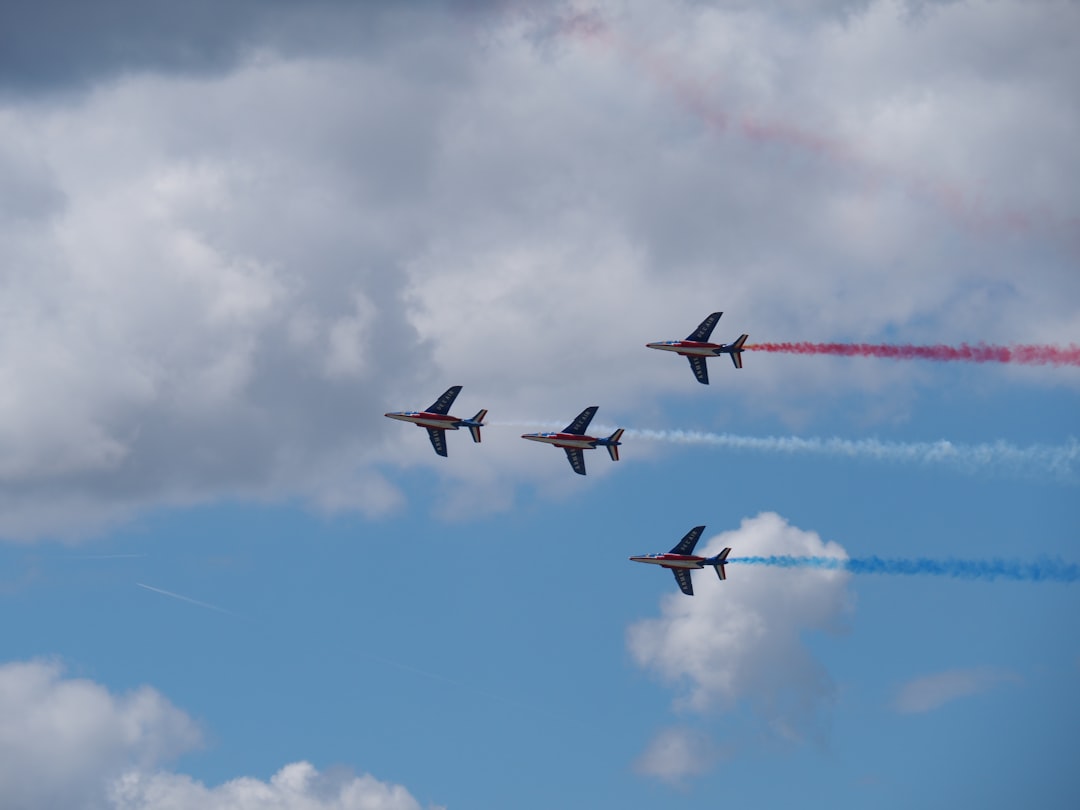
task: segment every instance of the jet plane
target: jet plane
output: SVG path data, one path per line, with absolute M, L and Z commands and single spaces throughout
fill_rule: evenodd
M 553 432 L 524 434 L 522 438 L 550 444 L 564 449 L 573 470 L 580 475 L 586 475 L 583 453 L 583 449 L 591 449 L 601 446 L 606 447 L 612 460 L 618 462 L 620 439 L 624 431 L 621 427 L 607 438 L 599 438 L 583 435 L 599 406 L 590 406 L 583 411 L 561 432 Z
M 726 580 L 726 560 L 732 548 L 724 548 L 720 554 L 708 558 L 693 555 L 694 548 L 706 526 L 697 526 L 688 532 L 670 552 L 648 555 L 629 557 L 631 561 L 654 564 L 671 569 L 680 588 L 684 594 L 693 596 L 693 589 L 690 570 L 713 566 L 720 580 Z
M 743 334 L 734 342 L 727 344 L 717 344 L 708 342 L 713 330 L 723 313 L 714 311 L 684 340 L 661 341 L 645 344 L 650 348 L 675 352 L 687 358 L 697 380 L 703 384 L 709 384 L 706 358 L 723 354 L 729 354 L 736 368 L 742 368 L 742 356 L 743 346 L 748 338 L 748 334 Z
M 447 430 L 455 430 L 466 426 L 470 431 L 474 442 L 478 443 L 482 440 L 480 430 L 488 410 L 481 409 L 472 419 L 460 419 L 448 414 L 449 409 L 463 387 L 459 385 L 450 387 L 425 411 L 390 412 L 384 415 L 390 418 L 413 423 L 427 429 L 432 444 L 437 454 L 444 457 L 448 454 L 444 435 Z

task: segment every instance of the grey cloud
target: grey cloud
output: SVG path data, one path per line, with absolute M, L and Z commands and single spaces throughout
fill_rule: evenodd
M 0 197 L 0 364 L 6 396 L 0 397 L 0 533 L 27 537 L 56 526 L 119 519 L 130 510 L 223 497 L 301 497 L 322 505 L 356 503 L 377 511 L 402 501 L 379 470 L 435 462 L 420 433 L 381 422 L 383 410 L 426 405 L 445 386 L 461 382 L 494 419 L 559 418 L 590 400 L 629 403 L 610 420 L 655 411 L 656 393 L 685 388 L 686 366 L 642 355 L 642 342 L 684 335 L 711 309 L 727 311 L 718 334 L 765 339 L 984 339 L 1056 342 L 1075 336 L 1080 280 L 1053 223 L 1078 207 L 1070 172 L 1077 119 L 1062 79 L 1042 61 L 1017 59 L 1007 81 L 974 73 L 955 84 L 949 33 L 972 30 L 966 48 L 997 53 L 1011 14 L 1029 27 L 1040 24 L 1021 4 L 1001 3 L 991 20 L 966 5 L 944 6 L 913 20 L 885 1 L 851 6 L 844 20 L 825 14 L 808 27 L 754 7 L 629 3 L 594 11 L 605 36 L 555 24 L 569 9 L 473 6 L 460 18 L 438 4 L 414 12 L 328 3 L 286 24 L 296 7 L 240 5 L 221 36 L 249 44 L 269 29 L 280 44 L 207 73 L 104 60 L 85 69 L 96 89 L 77 99 L 7 100 L 0 118 L 0 178 L 18 193 Z M 794 420 L 854 388 L 870 391 L 883 418 L 914 396 L 919 372 L 911 366 L 790 363 L 778 356 L 740 377 L 739 395 L 747 403 Z M 492 432 L 482 467 L 466 456 L 438 467 L 448 478 L 487 475 L 502 487 L 499 505 L 513 503 L 512 480 L 540 474 Z M 1013 231 L 991 228 L 945 193 L 985 188 L 975 212 L 1053 211 Z M 901 57 L 913 43 L 944 67 L 916 78 Z M 364 14 L 376 20 L 358 41 L 347 41 Z M 978 105 L 982 93 L 999 93 L 1002 105 Z M 126 63 L 124 81 L 104 81 Z
M 206 76 L 223 73 L 261 49 L 289 55 L 334 51 L 345 53 L 365 49 L 378 50 L 387 39 L 396 39 L 405 27 L 439 17 L 445 22 L 479 15 L 501 4 L 477 0 L 458 3 L 436 0 L 410 4 L 406 10 L 396 3 L 317 0 L 300 4 L 287 0 L 237 0 L 227 3 L 199 0 L 178 4 L 160 0 L 100 0 L 91 4 L 70 0 L 8 0 L 0 14 L 0 90 L 18 96 L 85 88 L 112 77 L 145 71 Z

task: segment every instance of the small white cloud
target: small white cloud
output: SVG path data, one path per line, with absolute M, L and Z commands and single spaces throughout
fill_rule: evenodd
M 669 573 L 660 571 L 641 572 L 664 577 L 665 585 L 673 590 L 661 600 L 661 617 L 638 622 L 628 629 L 627 642 L 634 659 L 684 690 L 675 706 L 702 712 L 716 706 L 729 707 L 744 699 L 782 737 L 799 739 L 819 729 L 820 712 L 833 694 L 833 683 L 820 663 L 813 657 L 802 637 L 807 630 L 836 630 L 851 606 L 847 586 L 851 574 L 841 570 L 799 570 L 731 565 L 725 582 L 718 582 L 710 571 L 695 572 L 695 594 L 692 598 L 679 593 Z M 774 512 L 743 520 L 739 529 L 714 537 L 699 554 L 715 554 L 727 545 L 734 549 L 732 556 L 781 554 L 840 557 L 847 556 L 839 544 L 823 542 L 817 534 L 793 527 Z
M 114 810 L 421 810 L 421 805 L 404 787 L 380 781 L 369 775 L 356 776 L 345 770 L 320 772 L 308 762 L 297 762 L 284 766 L 266 782 L 252 778 L 239 778 L 211 789 L 186 775 L 167 773 L 148 774 L 134 771 L 114 782 L 109 792 L 110 807 Z
M 956 669 L 917 678 L 900 687 L 893 703 L 895 710 L 902 713 L 922 713 L 934 710 L 954 700 L 987 692 L 1005 683 L 1021 681 L 1020 677 L 1014 673 L 991 668 L 975 668 L 971 669 Z
M 708 736 L 696 730 L 680 727 L 673 727 L 661 731 L 635 763 L 635 768 L 639 773 L 674 783 L 691 776 L 696 776 L 707 772 L 722 755 Z

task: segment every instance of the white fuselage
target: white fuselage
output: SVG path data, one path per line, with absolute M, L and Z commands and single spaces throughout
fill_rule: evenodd
M 682 355 L 692 355 L 712 357 L 717 355 L 717 350 L 725 348 L 720 344 L 702 343 L 687 341 L 663 341 L 654 343 L 647 344 L 647 347 L 665 351 L 670 351 L 678 353 Z
M 564 448 L 579 449 L 591 449 L 595 447 L 597 440 L 593 437 L 581 436 L 574 434 L 550 433 L 544 433 L 542 434 L 526 434 L 521 437 L 523 438 Z
M 670 554 L 646 555 L 631 557 L 630 560 L 644 563 L 660 565 L 669 568 L 676 568 L 699 569 L 704 567 L 704 558 L 693 556 L 676 555 Z
M 445 415 L 422 412 L 398 412 L 384 414 L 389 418 L 412 423 L 422 427 L 446 430 L 457 430 L 459 421 L 456 417 Z

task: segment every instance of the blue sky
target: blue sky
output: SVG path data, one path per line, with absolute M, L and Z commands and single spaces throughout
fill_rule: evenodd
M 1077 210 L 1076 6 L 1052 2 L 665 3 L 294 4 L 281 2 L 148 9 L 113 0 L 89 16 L 67 2 L 6 6 L 0 17 L 0 599 L 7 618 L 0 656 L 0 805 L 24 808 L 340 808 L 822 806 L 1069 806 L 1080 785 L 1072 761 L 1080 739 L 1080 589 L 1073 584 L 896 577 L 730 565 L 726 582 L 700 571 L 689 599 L 667 573 L 626 558 L 670 549 L 693 525 L 707 524 L 699 551 L 774 554 L 1078 561 L 1078 369 L 747 353 L 743 370 L 718 357 L 703 387 L 683 359 L 645 349 L 645 342 L 685 337 L 710 311 L 724 310 L 715 339 L 1076 345 L 1080 340 Z M 628 427 L 619 463 L 587 451 L 588 477 L 574 476 L 561 451 L 521 441 L 520 433 L 564 423 L 595 403 L 597 431 Z M 481 445 L 456 432 L 439 459 L 423 433 L 382 413 L 424 407 L 452 384 L 464 386 L 453 414 L 490 410 Z M 852 453 L 790 451 L 790 437 L 851 442 Z M 942 462 L 921 448 L 945 440 L 974 462 Z M 722 440 L 670 441 L 677 430 Z M 912 456 L 883 458 L 871 441 Z

